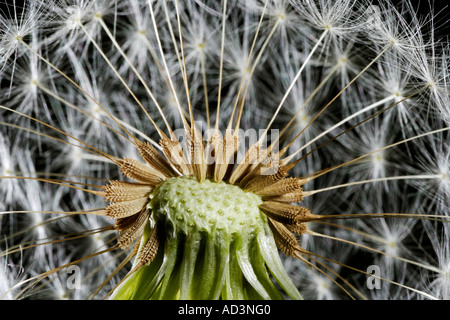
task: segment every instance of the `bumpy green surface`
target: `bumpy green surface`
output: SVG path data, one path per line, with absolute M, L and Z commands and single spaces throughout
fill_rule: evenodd
M 251 233 L 260 228 L 264 216 L 260 211 L 258 207 L 262 202 L 261 198 L 253 193 L 245 192 L 239 187 L 222 182 L 218 183 L 207 180 L 202 183 L 191 177 L 171 178 L 161 184 L 153 193 L 149 206 L 152 209 L 154 220 L 168 219 L 175 228 L 175 232 L 182 231 L 188 235 L 191 228 L 210 233 L 216 230 L 225 232 L 231 235 L 245 231 Z
M 158 299 L 283 299 L 285 294 L 294 299 L 301 299 L 300 295 L 284 269 L 266 217 L 259 209 L 262 199 L 253 193 L 245 192 L 238 187 L 223 182 L 217 183 L 207 180 L 202 183 L 191 177 L 179 177 L 166 180 L 153 191 L 147 206 L 153 213 L 145 228 L 141 246 L 147 242 L 154 224 L 158 223 L 162 237 L 157 255 L 149 265 L 145 265 L 128 277 L 113 293 L 111 299 Z

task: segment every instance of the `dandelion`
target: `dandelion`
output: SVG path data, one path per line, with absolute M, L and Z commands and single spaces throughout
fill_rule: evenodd
M 449 167 L 448 48 L 436 38 L 433 17 L 423 21 L 408 0 L 398 7 L 386 0 L 375 6 L 368 1 L 238 1 L 119 0 L 107 1 L 66 0 L 62 1 L 27 1 L 24 6 L 7 3 L 0 19 L 0 125 L 0 194 L 4 200 L 0 206 L 0 294 L 3 299 L 37 298 L 56 299 L 114 298 L 118 299 L 448 299 L 448 224 Z M 380 286 L 367 286 L 369 278 L 380 282 Z M 25 266 L 18 274 L 15 265 Z

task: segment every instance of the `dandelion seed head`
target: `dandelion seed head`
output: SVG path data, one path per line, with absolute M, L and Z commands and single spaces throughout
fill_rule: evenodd
M 420 19 L 409 0 L 396 7 L 387 0 L 376 6 L 369 1 L 338 0 L 274 1 L 113 1 L 58 0 L 28 2 L 20 12 L 13 6 L 0 17 L 1 105 L 0 163 L 2 210 L 17 210 L 10 216 L 0 214 L 1 248 L 12 245 L 11 259 L 27 264 L 26 277 L 45 275 L 40 283 L 21 292 L 18 297 L 64 299 L 108 297 L 115 299 L 256 299 L 416 298 L 448 298 L 448 242 L 445 237 L 450 190 L 448 136 L 448 47 L 423 29 L 435 22 Z M 57 268 L 69 264 L 77 265 L 85 276 L 80 290 L 69 290 L 65 273 Z M 365 287 L 368 265 L 381 266 L 384 288 L 375 294 Z M 0 294 L 14 283 L 15 271 L 0 267 Z M 246 145 L 258 131 L 262 137 Z M 19 248 L 21 242 L 33 244 L 28 248 Z
M 400 249 L 401 242 L 399 238 L 392 234 L 386 240 L 387 242 L 386 247 L 386 251 L 388 254 L 398 256 Z
M 67 17 L 66 26 L 68 30 L 72 30 L 77 29 L 80 27 L 80 23 L 82 19 L 83 15 L 82 9 L 78 6 L 73 5 L 68 7 L 65 10 L 68 16 Z
M 295 7 L 298 14 L 302 16 L 306 23 L 322 30 L 327 30 L 335 35 L 341 35 L 351 31 L 354 28 L 356 28 L 360 20 L 357 16 L 361 15 L 355 10 L 355 3 L 347 0 L 343 0 L 341 1 L 330 2 L 324 1 L 306 1 L 302 2 L 298 1 L 292 1 L 293 6 Z
M 313 275 L 312 284 L 314 284 L 316 289 L 315 289 L 318 301 L 319 300 L 331 300 L 333 296 L 333 294 L 331 290 L 331 285 L 330 280 L 318 275 L 314 277 Z
M 278 1 L 276 2 L 269 2 L 265 11 L 272 21 L 272 23 L 275 23 L 285 30 L 292 30 L 292 28 L 297 27 L 296 24 L 295 14 L 289 1 Z
M 372 165 L 375 172 L 378 172 L 383 171 L 384 163 L 385 165 L 385 160 L 383 154 L 383 152 L 376 152 L 376 153 L 372 155 Z M 374 172 L 374 176 L 380 176 L 379 174 L 375 173 Z M 376 150 L 380 149 L 378 148 L 374 149 Z

